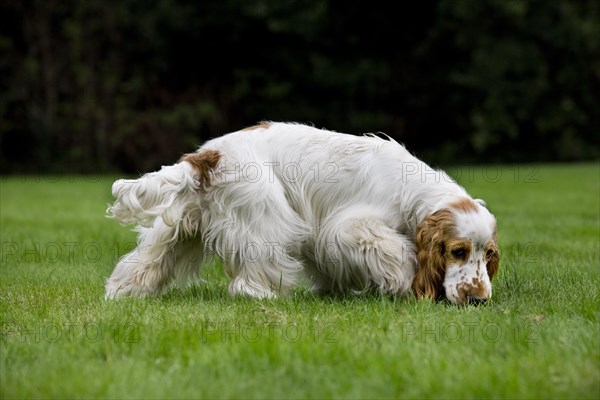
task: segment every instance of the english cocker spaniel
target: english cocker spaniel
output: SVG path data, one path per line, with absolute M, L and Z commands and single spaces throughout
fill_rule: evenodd
M 106 285 L 106 297 L 159 295 L 175 281 L 185 282 L 192 277 L 215 255 L 221 258 L 225 270 L 231 278 L 229 293 L 262 298 L 283 295 L 306 279 L 316 292 L 359 293 L 373 289 L 400 296 L 412 290 L 418 298 L 446 299 L 455 304 L 483 303 L 492 296 L 491 280 L 499 266 L 495 219 L 481 200 L 475 200 L 444 172 L 430 168 L 394 140 L 370 134 L 359 137 L 292 123 L 263 123 L 208 141 L 195 152 L 184 156 L 175 164 L 133 180 L 117 180 L 113 186 L 114 203 L 108 210 L 109 215 L 123 224 L 137 224 L 138 247 L 121 258 Z

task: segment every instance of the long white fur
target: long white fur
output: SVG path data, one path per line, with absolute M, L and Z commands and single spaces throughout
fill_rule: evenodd
M 222 155 L 219 164 L 212 172 L 210 182 L 201 182 L 193 167 L 185 161 L 145 175 L 136 180 L 119 180 L 112 185 L 116 202 L 107 212 L 123 224 L 138 224 L 139 247 L 121 259 L 106 285 L 106 297 L 158 295 L 176 278 L 183 280 L 195 275 L 213 253 L 222 258 L 226 272 L 231 276 L 230 293 L 262 298 L 284 294 L 299 283 L 303 275 L 312 281 L 313 290 L 360 291 L 372 288 L 401 296 L 409 289 L 416 270 L 414 238 L 416 227 L 427 215 L 467 195 L 464 190 L 442 171 L 433 170 L 395 141 L 371 135 L 359 137 L 323 130 L 300 124 L 269 123 L 253 130 L 235 132 L 207 142 L 197 151 L 216 150 Z

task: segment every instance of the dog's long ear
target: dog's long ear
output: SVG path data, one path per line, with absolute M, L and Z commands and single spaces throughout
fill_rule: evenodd
M 428 216 L 417 228 L 416 239 L 418 265 L 416 275 L 413 281 L 412 288 L 417 298 L 428 298 L 437 299 L 443 295 L 443 282 L 445 274 L 444 243 L 444 239 L 452 228 L 453 216 L 449 210 L 440 210 Z

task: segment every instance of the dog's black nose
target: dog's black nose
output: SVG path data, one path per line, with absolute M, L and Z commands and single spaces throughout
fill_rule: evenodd
M 485 297 L 482 298 L 473 296 L 468 296 L 468 303 L 472 305 L 477 306 L 485 304 L 487 302 L 487 298 Z

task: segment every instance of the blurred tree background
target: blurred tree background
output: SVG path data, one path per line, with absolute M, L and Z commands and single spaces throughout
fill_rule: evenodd
M 80 0 L 0 0 L 0 167 L 3 172 L 104 171 L 147 171 L 170 163 L 208 139 L 265 119 L 305 122 L 335 130 L 354 133 L 385 131 L 431 163 L 508 162 L 599 159 L 600 155 L 600 2 L 580 0 L 430 0 L 413 2 L 322 0 Z

